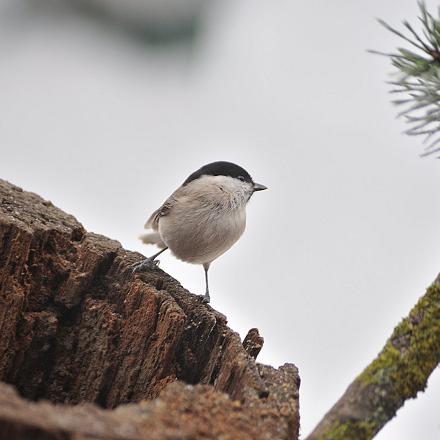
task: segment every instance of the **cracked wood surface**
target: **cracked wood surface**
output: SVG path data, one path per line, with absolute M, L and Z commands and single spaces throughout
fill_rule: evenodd
M 133 429 L 133 438 L 176 438 L 176 432 L 182 432 L 182 438 L 231 438 L 297 439 L 299 426 L 298 399 L 299 378 L 295 366 L 287 364 L 277 370 L 254 362 L 264 340 L 253 330 L 246 339 L 246 350 L 242 345 L 239 336 L 228 327 L 226 318 L 186 290 L 175 280 L 159 269 L 133 275 L 129 266 L 141 259 L 140 254 L 124 250 L 118 242 L 100 235 L 86 232 L 79 222 L 40 197 L 0 180 L 0 380 L 15 386 L 20 396 L 6 385 L 1 384 L 0 430 L 12 434 L 7 438 L 31 438 L 29 432 L 35 432 L 35 438 L 118 438 L 117 429 Z M 41 398 L 51 402 L 40 403 Z

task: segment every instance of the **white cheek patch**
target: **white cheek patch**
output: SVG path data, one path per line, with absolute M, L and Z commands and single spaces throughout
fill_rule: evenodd
M 226 210 L 244 207 L 249 200 L 253 192 L 253 186 L 248 182 L 244 182 L 229 176 L 210 176 L 204 175 L 195 180 L 192 181 L 185 186 L 188 196 L 195 199 L 204 198 L 210 199 L 217 206 L 223 206 Z

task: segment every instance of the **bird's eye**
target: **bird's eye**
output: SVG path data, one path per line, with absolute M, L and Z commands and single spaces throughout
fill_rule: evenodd
M 244 182 L 245 180 L 246 179 L 242 176 L 238 176 L 237 178 L 241 181 Z

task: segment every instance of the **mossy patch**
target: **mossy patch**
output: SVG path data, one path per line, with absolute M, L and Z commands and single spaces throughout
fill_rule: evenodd
M 309 438 L 315 440 L 369 440 L 394 416 L 406 399 L 415 397 L 418 392 L 425 389 L 428 378 L 440 361 L 440 277 L 427 291 L 405 319 L 394 329 L 393 333 L 378 356 L 355 380 L 341 399 Z
M 396 388 L 398 395 L 405 399 L 416 395 L 418 391 L 423 390 L 430 374 L 440 361 L 440 284 L 435 284 L 428 288 L 426 293 L 411 311 L 408 317 L 403 320 L 394 330 L 392 335 L 379 355 L 364 371 L 357 379 L 365 384 L 391 385 Z
M 344 422 L 336 422 L 331 428 L 327 430 L 325 434 L 318 439 L 320 440 L 367 440 L 372 438 L 374 434 L 374 424 L 364 421 L 357 421 L 351 420 Z
M 406 399 L 416 397 L 417 393 L 424 390 L 428 379 L 431 373 L 440 362 L 440 284 L 433 284 L 427 291 L 410 313 L 394 330 L 392 335 L 379 355 L 361 374 L 356 380 L 361 384 L 369 388 L 375 395 L 375 415 L 376 423 L 380 426 L 392 417 Z

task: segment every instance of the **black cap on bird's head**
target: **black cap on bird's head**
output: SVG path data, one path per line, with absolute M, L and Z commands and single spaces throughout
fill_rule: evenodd
M 246 170 L 239 166 L 233 163 L 225 161 L 218 161 L 206 165 L 202 167 L 193 173 L 184 181 L 183 186 L 195 180 L 204 175 L 209 176 L 227 176 L 231 177 L 236 178 L 244 182 L 247 182 L 253 185 L 254 191 L 258 191 L 262 190 L 267 189 L 264 185 L 258 184 L 254 182 L 252 178 Z

